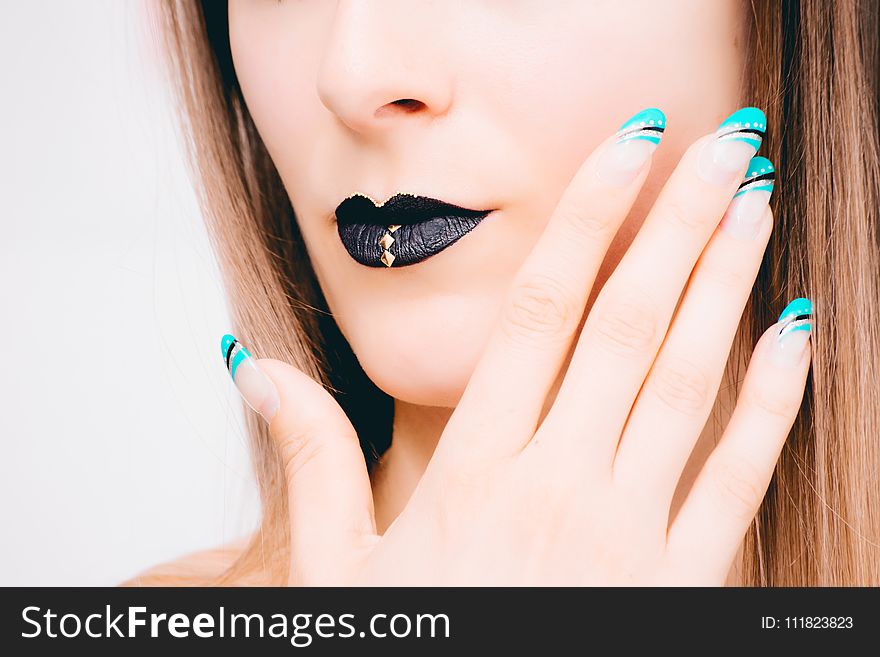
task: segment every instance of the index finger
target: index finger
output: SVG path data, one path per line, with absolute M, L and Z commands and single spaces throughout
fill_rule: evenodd
M 438 449 L 449 448 L 466 426 L 471 431 L 490 430 L 494 438 L 467 446 L 469 459 L 478 451 L 490 457 L 517 452 L 533 436 L 545 399 L 561 367 L 579 325 L 592 285 L 610 244 L 629 211 L 647 175 L 651 158 L 666 128 L 666 117 L 660 109 L 652 108 L 637 113 L 612 136 L 605 140 L 583 163 L 564 192 L 545 229 L 518 272 L 504 301 L 499 321 L 447 427 Z

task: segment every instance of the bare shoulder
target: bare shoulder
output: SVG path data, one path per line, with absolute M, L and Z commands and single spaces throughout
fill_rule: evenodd
M 119 584 L 122 587 L 171 586 L 197 586 L 217 584 L 236 585 L 234 584 L 259 585 L 260 581 L 223 582 L 222 577 L 241 555 L 248 542 L 244 539 L 221 547 L 190 553 L 174 560 L 157 565 Z

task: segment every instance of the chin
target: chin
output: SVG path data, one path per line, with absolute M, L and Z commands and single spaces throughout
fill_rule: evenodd
M 417 405 L 453 408 L 457 405 L 485 345 L 489 333 L 481 323 L 459 321 L 456 325 L 451 322 L 426 321 L 424 331 L 411 332 L 401 331 L 401 327 L 375 327 L 368 333 L 362 325 L 357 336 L 351 336 L 352 347 L 367 376 L 385 393 L 398 400 Z
M 466 386 L 470 369 L 463 367 L 455 370 L 447 369 L 439 370 L 428 367 L 420 370 L 410 365 L 406 370 L 402 367 L 393 369 L 384 364 L 377 369 L 365 368 L 368 376 L 384 392 L 397 400 L 420 406 L 455 408 Z M 437 365 L 433 363 L 424 365 Z

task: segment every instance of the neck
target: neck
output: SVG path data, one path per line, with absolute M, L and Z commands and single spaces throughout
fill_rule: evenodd
M 421 406 L 395 400 L 391 447 L 385 453 L 374 468 L 372 476 L 377 529 L 380 534 L 384 532 L 405 506 L 426 468 L 453 409 L 438 407 Z

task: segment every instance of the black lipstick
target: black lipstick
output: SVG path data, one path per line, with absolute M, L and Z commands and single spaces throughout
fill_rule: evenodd
M 356 194 L 345 199 L 336 209 L 337 228 L 341 241 L 352 258 L 361 264 L 374 267 L 404 266 L 417 263 L 447 248 L 476 227 L 492 210 L 472 210 L 428 197 L 410 194 L 398 193 L 379 206 L 366 195 Z

